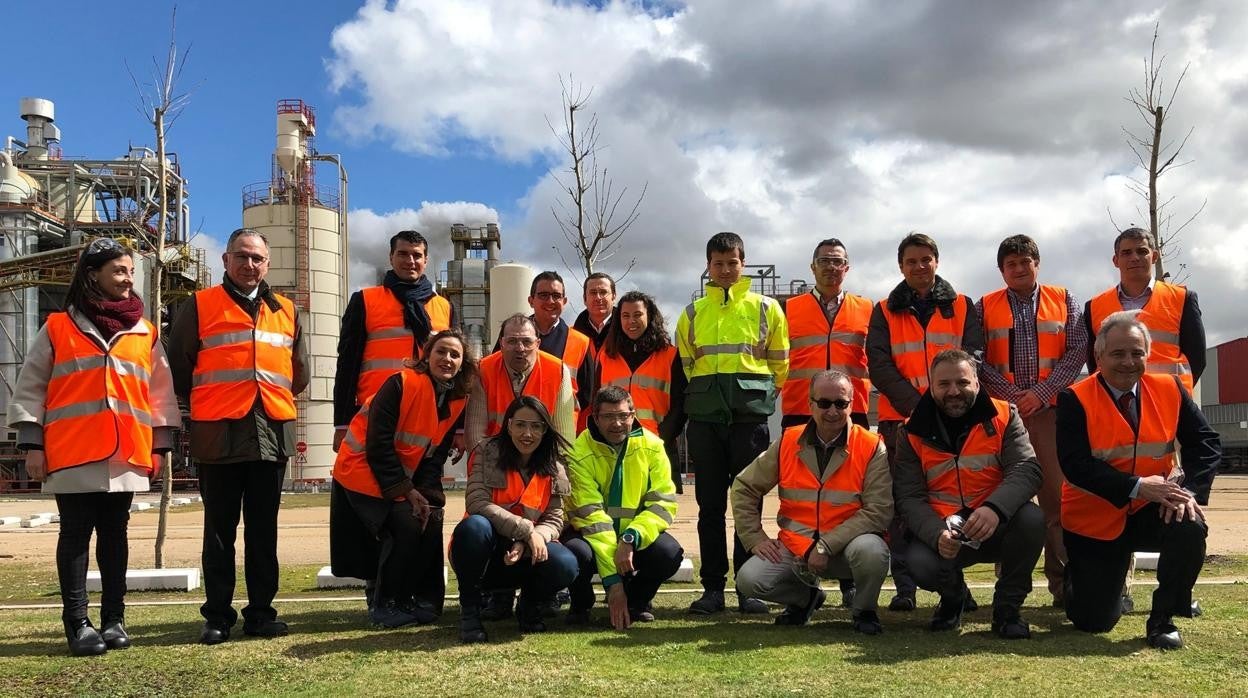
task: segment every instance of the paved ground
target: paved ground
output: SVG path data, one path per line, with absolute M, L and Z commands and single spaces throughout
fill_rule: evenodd
M 1224 476 L 1217 480 L 1207 513 L 1210 523 L 1209 554 L 1248 554 L 1248 476 Z M 284 508 L 280 514 L 280 559 L 287 564 L 328 564 L 328 507 Z M 0 527 L 0 559 L 17 562 L 54 564 L 58 525 L 25 530 L 15 526 Z M 198 511 L 175 511 L 171 513 L 166 548 L 167 566 L 198 566 L 202 533 L 202 513 Z M 157 515 L 150 511 L 133 514 L 130 522 L 131 566 L 139 568 L 153 565 Z M 696 507 L 691 487 L 680 497 L 677 520 L 671 530 L 685 548 L 687 556 L 697 556 Z M 56 512 L 55 502 L 49 497 L 28 497 L 0 496 L 0 516 L 26 516 L 41 512 Z M 448 497 L 446 536 L 463 514 L 462 490 Z M 766 510 L 769 518 L 774 517 L 775 499 L 773 493 Z M 158 502 L 158 495 L 140 495 L 142 501 Z M 242 559 L 242 537 L 240 532 L 238 555 Z

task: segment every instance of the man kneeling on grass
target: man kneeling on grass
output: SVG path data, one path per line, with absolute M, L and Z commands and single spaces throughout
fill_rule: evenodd
M 880 590 L 889 569 L 889 550 L 882 536 L 893 517 L 892 484 L 886 449 L 880 436 L 849 421 L 854 387 L 846 374 L 829 369 L 816 374 L 810 384 L 811 419 L 805 424 L 790 427 L 735 478 L 731 492 L 735 529 L 744 546 L 753 553 L 737 574 L 738 598 L 756 598 L 786 604 L 786 610 L 774 620 L 779 625 L 805 625 L 826 599 L 819 585 L 820 578 L 853 578 L 856 592 L 853 598 L 853 629 L 872 636 L 883 631 L 876 610 Z M 762 504 L 765 494 L 779 486 L 778 538 L 769 538 L 762 529 Z
M 567 623 L 578 626 L 589 623 L 589 610 L 596 599 L 590 582 L 596 570 L 606 590 L 612 625 L 621 631 L 634 622 L 647 622 L 655 619 L 649 607 L 661 584 L 675 574 L 683 559 L 683 548 L 666 530 L 676 515 L 676 492 L 664 443 L 659 436 L 642 428 L 636 420 L 633 400 L 627 391 L 610 385 L 598 391 L 592 401 L 592 415 L 587 428 L 578 436 L 568 457 L 568 471 L 571 482 L 570 519 L 578 534 L 564 543 L 577 557 L 581 572 L 570 588 L 572 597 Z

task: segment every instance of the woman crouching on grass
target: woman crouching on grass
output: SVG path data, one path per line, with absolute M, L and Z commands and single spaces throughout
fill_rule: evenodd
M 143 316 L 143 302 L 134 291 L 134 254 L 116 241 L 102 237 L 91 242 L 80 258 L 66 296 L 65 311 L 51 314 L 28 351 L 9 407 L 8 424 L 18 429 L 18 447 L 25 450 L 28 477 L 43 482 L 42 492 L 55 494 L 60 521 L 56 559 L 63 607 L 62 616 L 70 652 L 77 657 L 130 647 L 130 639 L 123 624 L 128 558 L 127 522 L 134 493 L 150 490 L 149 477 L 173 445 L 173 432 L 181 423 L 168 363 L 156 330 Z M 101 577 L 101 632 L 89 620 L 86 584 L 91 531 L 97 534 L 96 557 Z
M 441 479 L 448 446 L 464 408 L 467 394 L 477 372 L 477 360 L 470 354 L 460 329 L 450 329 L 431 336 L 421 352 L 423 358 L 387 379 L 380 389 L 356 414 L 339 449 L 333 471 L 334 494 L 331 500 L 331 564 L 336 575 L 375 580 L 369 611 L 372 623 L 389 628 L 432 621 L 440 614 L 444 598 L 442 522 L 445 499 Z
M 465 499 L 467 517 L 458 524 L 451 539 L 451 560 L 459 585 L 461 610 L 460 633 L 462 643 L 486 642 L 487 636 L 480 617 L 482 591 L 521 589 L 517 615 L 521 632 L 544 632 L 546 628 L 540 617 L 543 609 L 549 606 L 558 590 L 566 588 L 578 574 L 577 558 L 557 540 L 563 525 L 562 499 L 570 493 L 570 486 L 562 460 L 568 443 L 556 432 L 549 412 L 542 402 L 531 396 L 521 396 L 511 403 L 504 416 L 502 432 L 481 442 L 471 455 Z

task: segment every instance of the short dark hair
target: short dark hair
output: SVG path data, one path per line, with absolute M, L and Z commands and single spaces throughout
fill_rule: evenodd
M 902 263 L 905 249 L 911 246 L 920 246 L 929 248 L 937 262 L 939 259 L 939 252 L 938 247 L 934 239 L 925 234 L 916 232 L 911 232 L 904 237 L 898 247 L 897 254 L 898 265 Z
M 620 356 L 624 346 L 632 346 L 635 357 L 646 357 L 671 345 L 670 336 L 665 327 L 665 322 L 654 298 L 643 292 L 633 290 L 619 298 L 613 312 L 614 321 L 610 322 L 603 346 L 603 351 L 612 358 Z M 645 306 L 648 323 L 647 328 L 635 343 L 629 339 L 622 328 L 622 323 L 619 319 L 623 304 L 639 302 Z
M 847 249 L 843 243 L 843 242 L 836 238 L 828 238 L 819 242 L 812 253 L 812 261 L 818 258 L 819 249 L 826 246 L 841 247 L 842 249 L 846 249 L 846 254 L 848 254 Z
M 598 390 L 594 395 L 592 399 L 591 409 L 593 414 L 597 414 L 602 405 L 607 404 L 613 404 L 626 401 L 633 406 L 633 401 L 631 396 L 628 391 L 618 386 L 612 385 L 607 385 Z
M 737 233 L 724 231 L 713 235 L 708 241 L 706 247 L 706 258 L 709 263 L 712 253 L 726 253 L 737 249 L 740 260 L 744 261 L 745 257 L 745 247 L 742 239 Z
M 608 274 L 604 272 L 595 272 L 588 275 L 583 284 L 583 294 L 587 291 L 589 281 L 599 279 L 605 279 L 609 284 L 612 295 L 616 293 L 616 287 L 615 280 Z
M 977 362 L 971 354 L 961 349 L 947 349 L 940 352 L 933 358 L 929 371 L 934 371 L 937 366 L 943 363 L 951 363 L 966 362 L 973 368 L 977 368 Z
M 1120 232 L 1114 240 L 1114 253 L 1117 254 L 1119 245 L 1124 239 L 1137 240 L 1147 243 L 1151 249 L 1157 249 L 1152 236 L 1147 230 L 1139 227 L 1130 227 Z
M 1018 234 L 1006 238 L 1000 243 L 997 254 L 998 269 L 1002 270 L 1005 257 L 1011 255 L 1029 256 L 1038 262 L 1040 258 L 1038 246 L 1032 238 L 1024 234 Z
M 557 282 L 564 286 L 566 291 L 566 285 L 559 272 L 547 270 L 541 272 L 535 276 L 531 283 L 529 296 L 532 297 L 536 294 L 537 285 L 542 281 Z
M 420 232 L 413 230 L 402 230 L 391 237 L 389 242 L 390 254 L 396 250 L 397 242 L 401 240 L 412 245 L 423 246 L 427 254 L 428 249 L 428 241 Z
M 267 248 L 269 247 L 269 242 L 267 237 L 262 233 L 254 229 L 245 227 L 234 230 L 227 239 L 227 243 L 225 248 L 226 252 L 230 251 L 234 242 L 239 238 L 249 236 L 256 237 L 262 240 Z

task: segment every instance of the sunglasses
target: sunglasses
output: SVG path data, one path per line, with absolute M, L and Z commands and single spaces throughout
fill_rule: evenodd
M 84 254 L 91 255 L 107 252 L 124 251 L 126 250 L 117 240 L 110 238 L 96 238 L 89 243 Z
M 839 410 L 847 409 L 851 405 L 851 401 L 843 399 L 832 400 L 824 398 L 812 399 L 811 402 L 819 408 L 826 410 L 835 407 Z

